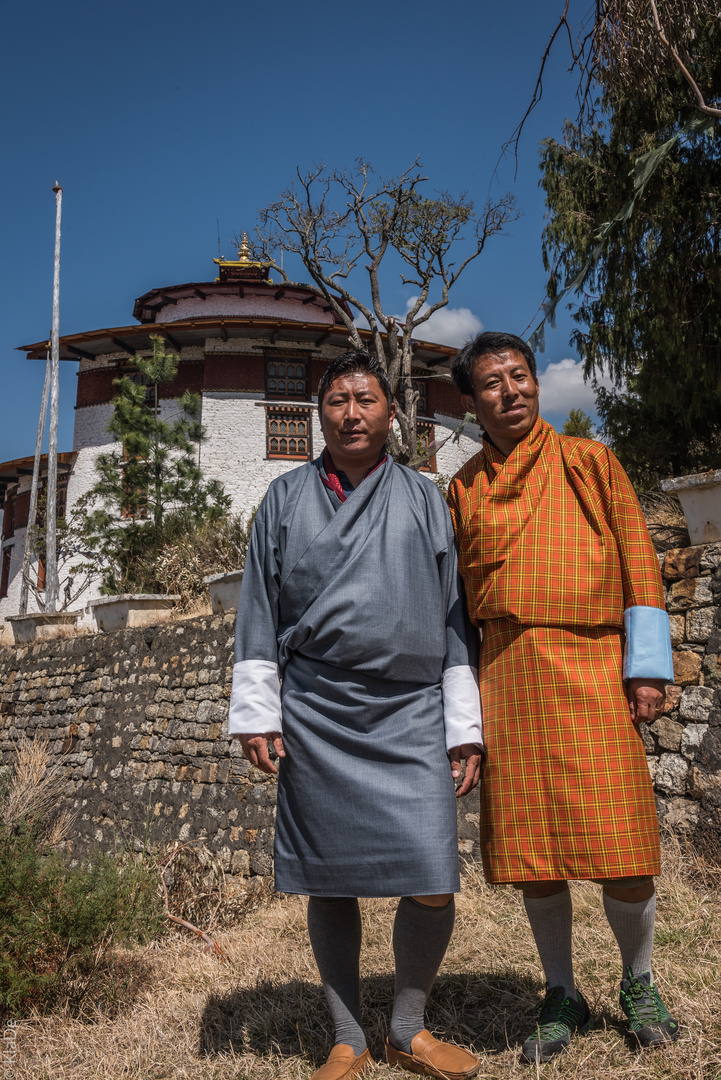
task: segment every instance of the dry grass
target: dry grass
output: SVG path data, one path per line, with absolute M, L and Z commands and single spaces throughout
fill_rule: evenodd
M 23 733 L 17 744 L 14 768 L 0 799 L 0 819 L 10 832 L 23 820 L 35 824 L 38 829 L 38 840 L 49 848 L 56 847 L 65 841 L 71 833 L 75 815 L 58 808 L 64 796 L 65 782 L 61 764 L 50 765 L 50 755 L 46 741 L 38 738 L 30 741 Z
M 150 580 L 162 584 L 162 591 L 180 595 L 179 608 L 186 613 L 197 612 L 208 604 L 208 590 L 203 581 L 203 576 L 243 569 L 255 512 L 254 508 L 249 515 L 236 514 L 230 515 L 218 522 L 204 523 L 172 537 L 147 559 L 140 571 Z
M 657 491 L 642 495 L 640 501 L 645 520 L 656 550 L 662 552 L 670 549 L 690 546 L 690 541 L 687 524 L 679 499 L 675 496 Z
M 149 972 L 119 1015 L 87 1017 L 84 1022 L 64 1016 L 27 1020 L 18 1031 L 15 1080 L 260 1080 L 305 1080 L 324 1059 L 332 1042 L 329 1022 L 307 939 L 304 899 L 277 896 L 241 916 L 233 928 L 215 935 L 230 962 L 218 961 L 199 943 L 176 934 L 137 956 Z M 639 1055 L 625 1042 L 617 998 L 620 961 L 603 913 L 599 888 L 586 883 L 573 885 L 577 978 L 599 1017 L 599 1029 L 576 1041 L 565 1055 L 539 1070 L 546 1078 L 571 1077 L 580 1080 L 718 1080 L 721 1076 L 721 880 L 718 870 L 671 840 L 664 845 L 665 869 L 659 884 L 659 907 L 654 970 L 663 994 L 682 1024 L 682 1038 L 671 1047 Z M 456 931 L 429 1004 L 428 1026 L 476 1049 L 483 1057 L 482 1078 L 536 1077 L 537 1068 L 519 1063 L 519 1044 L 532 1025 L 542 986 L 536 955 L 519 895 L 510 889 L 489 889 L 477 872 L 469 874 L 459 899 Z M 365 933 L 363 958 L 365 1023 L 373 1053 L 380 1059 L 392 1000 L 391 925 L 395 901 L 362 901 Z M 406 1075 L 381 1064 L 368 1075 L 376 1078 Z

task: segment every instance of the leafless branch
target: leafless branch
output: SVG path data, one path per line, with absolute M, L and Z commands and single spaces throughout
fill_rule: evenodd
M 536 82 L 531 100 L 521 120 L 509 138 L 502 146 L 496 169 L 501 160 L 512 146 L 515 164 L 514 178 L 516 178 L 518 167 L 518 147 L 522 132 L 529 117 L 541 100 L 543 93 L 543 79 L 546 65 L 556 38 L 562 29 L 566 30 L 574 63 L 578 58 L 575 51 L 570 27 L 567 18 L 570 0 L 566 0 L 564 10 L 548 42 L 542 58 Z
M 165 914 L 168 919 L 190 930 L 202 939 L 205 945 L 216 955 L 221 959 L 227 962 L 228 958 L 219 945 L 204 932 L 189 922 L 179 917 L 172 915 L 166 908 Z

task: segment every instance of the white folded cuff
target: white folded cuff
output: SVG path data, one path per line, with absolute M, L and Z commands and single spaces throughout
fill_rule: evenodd
M 246 660 L 234 664 L 228 727 L 229 734 L 263 734 L 274 731 L 281 731 L 281 707 L 279 669 L 277 663 L 260 660 Z
M 442 684 L 446 745 L 447 749 L 465 744 L 476 744 L 483 747 L 483 732 L 482 713 L 477 670 L 469 666 L 454 666 L 443 671 Z
M 674 682 L 674 676 L 669 617 L 665 610 L 648 606 L 631 606 L 624 612 L 624 624 L 626 637 L 623 668 L 623 679 L 635 678 L 662 679 L 668 682 Z

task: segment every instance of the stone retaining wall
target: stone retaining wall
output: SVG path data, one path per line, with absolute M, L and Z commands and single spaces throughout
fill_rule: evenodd
M 142 842 L 148 832 L 152 841 L 203 839 L 220 854 L 226 870 L 235 873 L 270 873 L 275 789 L 271 778 L 251 767 L 241 756 L 239 744 L 227 738 L 227 709 L 232 668 L 233 614 L 73 638 L 0 651 L 3 764 L 12 758 L 13 746 L 20 733 L 45 736 L 65 772 L 67 805 L 78 813 L 73 852 L 81 856 L 94 841 L 107 849 L 122 841 Z
M 227 738 L 227 710 L 232 669 L 233 615 L 208 617 L 0 650 L 0 761 L 10 764 L 19 734 L 46 736 L 65 773 L 67 805 L 78 813 L 73 852 L 78 858 L 95 842 L 108 849 L 125 840 L 140 844 L 148 833 L 151 841 L 203 839 L 220 855 L 227 872 L 264 875 L 271 873 L 275 790 L 274 780 L 250 766 L 241 756 L 239 744 Z M 697 836 L 721 837 L 721 544 L 668 552 L 662 562 L 673 636 L 676 683 L 670 690 L 664 715 L 643 731 L 662 822 Z M 477 858 L 478 805 L 476 792 L 459 801 L 460 852 Z
M 666 603 L 670 618 L 674 660 L 675 684 L 668 688 L 664 715 L 643 730 L 661 821 L 670 827 L 715 835 L 717 848 L 721 827 L 721 543 L 668 551 L 662 559 Z

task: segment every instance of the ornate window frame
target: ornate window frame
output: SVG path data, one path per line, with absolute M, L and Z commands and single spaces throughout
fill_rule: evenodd
M 305 354 L 298 356 L 280 353 L 276 355 L 266 353 L 264 360 L 265 399 L 296 400 L 306 401 L 310 400 L 310 357 Z
M 266 442 L 266 459 L 271 460 L 288 460 L 307 461 L 312 459 L 312 409 L 309 405 L 304 406 L 280 403 L 276 406 L 267 406 L 265 410 Z
M 433 441 L 435 437 L 435 424 L 434 420 L 417 419 L 416 424 L 416 431 L 419 449 L 425 449 L 429 442 Z M 436 455 L 432 454 L 423 465 L 419 466 L 419 471 L 423 472 L 438 473 Z

